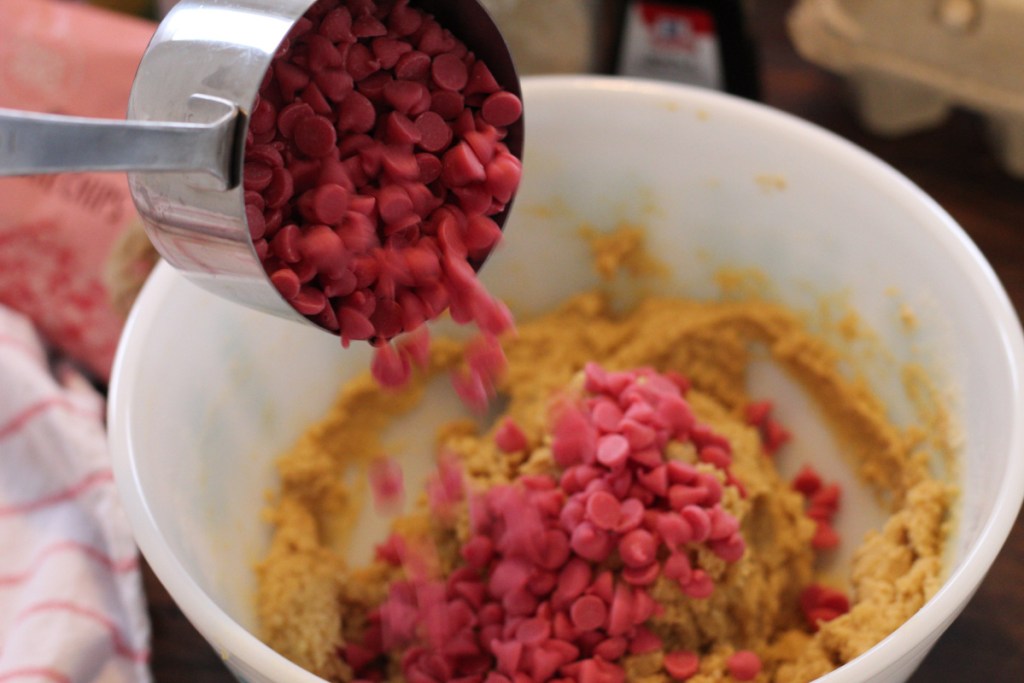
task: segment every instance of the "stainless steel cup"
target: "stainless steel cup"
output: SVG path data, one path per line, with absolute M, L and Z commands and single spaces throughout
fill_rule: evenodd
M 236 302 L 289 319 L 316 325 L 294 310 L 270 282 L 253 247 L 246 220 L 241 179 L 248 117 L 261 83 L 282 40 L 311 4 L 311 0 L 180 0 L 159 25 L 141 61 L 132 89 L 126 121 L 111 121 L 0 110 L 0 175 L 21 175 L 75 171 L 127 171 L 130 190 L 149 237 L 163 258 L 199 286 Z M 521 97 L 519 80 L 507 47 L 496 25 L 476 0 L 414 0 L 411 4 L 430 13 L 486 63 L 503 88 Z M 516 157 L 522 156 L 523 129 L 522 118 L 510 131 L 505 143 Z M 494 218 L 502 225 L 508 211 Z

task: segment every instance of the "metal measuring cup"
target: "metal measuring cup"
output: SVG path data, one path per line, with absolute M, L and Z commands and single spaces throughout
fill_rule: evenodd
M 313 3 L 309 0 L 180 0 L 159 25 L 141 61 L 132 87 L 126 122 L 0 110 L 0 176 L 42 174 L 78 171 L 127 171 L 132 196 L 151 242 L 165 260 L 202 288 L 243 305 L 316 326 L 297 311 L 273 287 L 254 248 L 246 220 L 242 181 L 246 133 L 253 103 L 277 49 L 296 22 Z M 519 78 L 501 33 L 478 0 L 413 0 L 410 4 L 429 13 L 487 64 L 499 85 L 521 98 Z M 513 156 L 522 159 L 523 119 L 510 127 L 505 142 Z M 493 219 L 502 226 L 509 207 Z

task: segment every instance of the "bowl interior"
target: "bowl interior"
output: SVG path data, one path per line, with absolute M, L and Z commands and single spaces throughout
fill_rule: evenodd
M 584 223 L 604 231 L 625 220 L 645 227 L 649 251 L 672 269 L 661 291 L 701 298 L 718 296 L 714 274 L 724 267 L 766 274 L 774 297 L 800 310 L 818 310 L 823 296 L 855 310 L 888 353 L 867 359 L 861 368 L 900 424 L 914 415 L 898 369 L 908 362 L 920 363 L 941 388 L 964 439 L 959 468 L 954 472 L 963 493 L 949 558 L 950 582 L 917 617 L 886 642 L 873 663 L 859 660 L 825 678 L 830 681 L 866 680 L 916 648 L 920 656 L 969 597 L 1005 539 L 1021 498 L 1021 339 L 1019 325 L 1002 289 L 980 255 L 948 216 L 901 175 L 836 137 L 766 108 L 697 89 L 617 79 L 552 77 L 523 81 L 528 121 L 524 180 L 501 247 L 481 272 L 489 287 L 524 318 L 599 283 L 577 229 Z M 111 391 L 110 426 L 118 482 L 142 550 L 183 610 L 217 647 L 257 671 L 276 657 L 243 631 L 254 627 L 252 565 L 264 551 L 269 534 L 258 513 L 274 483 L 273 458 L 325 409 L 343 381 L 368 366 L 368 348 L 340 349 L 334 337 L 219 300 L 162 265 L 147 284 L 125 333 Z M 754 393 L 775 398 L 779 416 L 797 436 L 788 462 L 816 461 L 827 476 L 847 482 L 848 505 L 871 513 L 843 516 L 839 532 L 852 539 L 882 520 L 801 394 L 772 368 L 764 365 L 753 373 Z M 430 408 L 403 425 L 405 437 L 425 432 L 430 421 L 459 410 L 448 389 L 439 385 Z M 366 518 L 354 554 L 364 553 L 383 521 Z M 409 462 L 426 462 L 413 438 Z M 917 324 L 908 330 L 904 311 L 912 310 Z

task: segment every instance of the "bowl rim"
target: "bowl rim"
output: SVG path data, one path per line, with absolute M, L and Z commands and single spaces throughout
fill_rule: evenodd
M 528 76 L 522 80 L 527 117 L 531 99 L 572 97 L 579 93 L 631 97 L 656 97 L 725 112 L 746 122 L 805 140 L 838 163 L 858 169 L 859 175 L 890 196 L 897 197 L 964 270 L 1000 332 L 1000 342 L 1011 374 L 1013 414 L 1024 414 L 1024 335 L 1015 309 L 990 264 L 960 226 L 938 203 L 900 172 L 865 149 L 813 123 L 767 105 L 699 87 L 645 79 L 587 75 Z M 205 593 L 174 556 L 144 498 L 132 444 L 131 419 L 132 377 L 145 356 L 145 339 L 160 311 L 158 303 L 187 281 L 161 262 L 144 286 L 126 322 L 113 364 L 108 403 L 108 434 L 116 485 L 136 540 L 150 567 L 186 616 L 226 660 L 275 679 L 307 683 L 324 683 L 321 679 L 283 657 L 234 620 Z M 981 583 L 1005 543 L 1024 500 L 1024 457 L 1010 457 L 990 514 L 955 570 L 947 574 L 941 588 L 912 616 L 888 636 L 860 656 L 820 678 L 817 683 L 856 683 L 872 679 L 910 654 L 929 647 L 962 610 Z M 1011 425 L 1010 454 L 1024 455 L 1024 422 Z
M 278 653 L 227 614 L 192 577 L 172 551 L 145 499 L 132 444 L 131 423 L 131 390 L 121 378 L 134 375 L 145 354 L 143 344 L 133 347 L 132 339 L 146 337 L 162 307 L 158 305 L 181 286 L 194 286 L 161 259 L 139 293 L 137 301 L 153 301 L 151 306 L 134 305 L 125 325 L 115 358 L 107 408 L 108 438 L 113 459 L 114 480 L 137 544 L 147 563 L 191 624 L 200 632 L 227 664 L 242 662 L 274 680 L 302 683 L 324 683 L 323 679 L 297 665 Z

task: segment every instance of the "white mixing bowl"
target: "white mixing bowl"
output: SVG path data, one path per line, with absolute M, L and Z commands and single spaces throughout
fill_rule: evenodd
M 869 377 L 898 422 L 908 418 L 911 408 L 894 367 L 911 360 L 925 365 L 950 392 L 954 416 L 963 432 L 960 475 L 961 508 L 950 544 L 948 580 L 926 606 L 889 637 L 862 656 L 819 680 L 823 683 L 903 682 L 971 597 L 1005 541 L 1024 494 L 1024 345 L 1018 320 L 1004 291 L 982 256 L 949 216 L 902 175 L 849 143 L 804 122 L 765 107 L 703 90 L 651 82 L 583 77 L 551 77 L 525 80 L 527 143 L 524 181 L 501 249 L 483 269 L 488 286 L 524 314 L 542 310 L 596 283 L 585 246 L 576 233 L 582 221 L 604 229 L 625 218 L 646 226 L 650 250 L 675 271 L 665 290 L 698 297 L 714 296 L 713 274 L 722 266 L 756 269 L 769 277 L 781 300 L 799 309 L 812 309 L 820 295 L 842 295 L 891 354 Z M 117 483 L 142 552 L 180 607 L 236 674 L 250 682 L 313 682 L 320 680 L 277 655 L 254 636 L 253 565 L 265 548 L 269 533 L 259 517 L 265 491 L 274 487 L 273 457 L 325 410 L 343 379 L 368 366 L 368 349 L 341 350 L 331 336 L 220 301 L 161 265 L 147 284 L 127 325 L 115 366 L 109 406 L 109 426 Z M 792 448 L 829 452 L 828 440 L 784 394 L 777 402 L 779 414 L 799 437 Z M 857 514 L 839 530 L 849 539 L 878 518 Z M 905 303 L 918 321 L 911 334 L 898 315 Z M 849 480 L 845 464 L 827 461 L 821 467 Z

